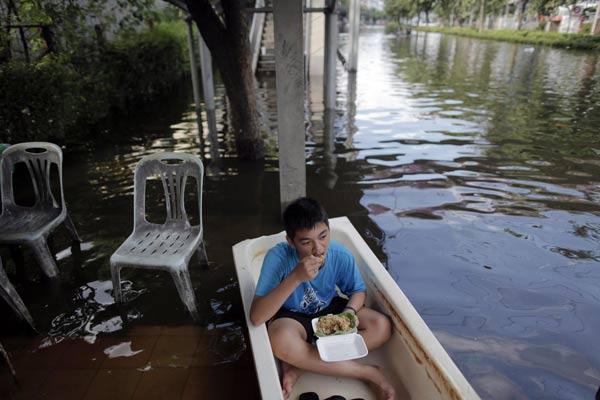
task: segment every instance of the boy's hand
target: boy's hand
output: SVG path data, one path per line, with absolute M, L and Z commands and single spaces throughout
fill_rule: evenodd
M 300 260 L 300 261 L 294 269 L 293 273 L 295 273 L 298 280 L 302 282 L 310 281 L 315 278 L 318 274 L 319 269 L 323 263 L 323 259 L 312 255 L 310 255 Z

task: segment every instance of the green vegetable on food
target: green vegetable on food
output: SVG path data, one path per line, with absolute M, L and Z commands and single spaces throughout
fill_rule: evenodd
M 337 331 L 329 335 L 325 334 L 322 330 L 317 328 L 315 332 L 315 336 L 319 337 L 323 337 L 339 335 L 351 333 L 356 331 L 356 324 L 355 317 L 354 313 L 350 312 L 343 312 L 345 313 L 334 314 L 341 317 L 346 317 L 350 322 L 350 329 L 342 331 Z M 319 316 L 319 321 L 324 318 L 328 316 Z

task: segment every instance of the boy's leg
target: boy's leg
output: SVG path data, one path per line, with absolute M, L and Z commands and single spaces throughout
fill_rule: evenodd
M 314 372 L 326 375 L 333 376 L 356 378 L 366 381 L 380 393 L 380 399 L 394 400 L 394 389 L 379 368 L 371 365 L 364 365 L 354 361 L 326 362 L 321 359 L 315 346 L 306 342 L 306 333 L 300 322 L 287 318 L 280 318 L 270 323 L 268 329 L 271 345 L 275 356 L 284 362 L 301 370 Z M 294 382 L 286 378 L 286 372 L 284 368 L 283 387 L 284 397 L 286 398 L 290 395 Z M 292 369 L 288 369 L 288 372 L 298 373 Z
M 362 336 L 369 351 L 376 349 L 383 345 L 390 338 L 392 331 L 392 326 L 388 317 L 378 311 L 365 307 L 363 307 L 357 314 L 359 322 L 358 329 L 358 333 Z

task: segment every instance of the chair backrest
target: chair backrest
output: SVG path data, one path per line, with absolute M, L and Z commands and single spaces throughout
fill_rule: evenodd
M 13 179 L 12 179 L 16 163 L 23 162 L 26 166 L 30 175 L 33 186 L 33 190 L 35 197 L 35 203 L 33 207 L 49 208 L 47 207 L 57 208 L 62 207 L 63 211 L 66 211 L 63 190 L 62 165 L 62 151 L 57 145 L 45 142 L 26 142 L 13 145 L 7 148 L 0 156 L 0 185 L 2 192 L 1 198 L 2 208 L 2 212 L 16 206 L 14 196 Z M 60 205 L 56 200 L 53 195 L 50 182 L 52 164 L 57 165 L 60 187 Z
M 136 166 L 134 182 L 134 229 L 149 223 L 146 218 L 146 185 L 148 178 L 157 176 L 161 179 L 165 195 L 166 213 L 166 219 L 165 224 L 172 223 L 190 225 L 185 206 L 184 197 L 187 178 L 192 177 L 196 179 L 198 195 L 199 224 L 202 228 L 202 193 L 204 169 L 202 162 L 197 156 L 184 153 L 158 153 L 143 157 Z

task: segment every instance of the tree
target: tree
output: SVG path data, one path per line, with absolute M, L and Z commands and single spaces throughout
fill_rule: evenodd
M 479 0 L 480 2 L 479 22 L 479 32 L 481 32 L 485 29 L 486 11 L 486 0 Z
M 185 0 L 185 6 L 197 26 L 217 65 L 229 100 L 233 130 L 236 138 L 236 148 L 239 159 L 256 160 L 264 157 L 264 145 L 260 133 L 257 106 L 249 40 L 249 26 L 244 1 L 238 0 L 223 0 L 219 1 L 220 11 L 216 10 L 209 0 Z M 178 3 L 173 0 L 166 0 L 174 5 Z
M 442 26 L 447 27 L 451 19 L 452 10 L 455 4 L 455 2 L 451 0 L 440 0 L 435 3 L 435 10 L 440 16 L 442 20 Z
M 392 17 L 398 24 L 400 27 L 402 18 L 409 18 L 414 15 L 413 1 L 409 0 L 385 0 L 385 10 L 386 14 Z
M 45 50 L 67 53 L 90 51 L 97 33 L 109 27 L 123 29 L 127 29 L 140 24 L 152 6 L 155 0 L 130 0 L 126 1 L 100 0 L 55 0 L 51 1 L 37 0 L 0 0 L 0 24 L 4 25 L 0 33 L 0 48 L 4 54 L 1 61 L 7 61 L 11 59 L 10 49 L 14 39 L 11 30 L 17 31 L 20 37 L 21 46 L 26 61 L 30 61 L 28 55 L 30 48 L 34 51 Z M 89 23 L 89 17 L 93 17 L 94 25 Z
M 562 0 L 533 0 L 532 5 L 538 14 L 542 15 L 547 16 L 551 15 L 555 9 L 562 5 L 566 1 Z
M 517 24 L 516 29 L 521 31 L 523 19 L 525 11 L 530 0 L 518 0 L 516 6 L 515 14 L 516 16 Z
M 429 14 L 433 9 L 435 2 L 434 0 L 417 0 L 417 12 L 419 15 L 423 12 L 425 13 L 426 21 L 427 25 L 429 22 Z

